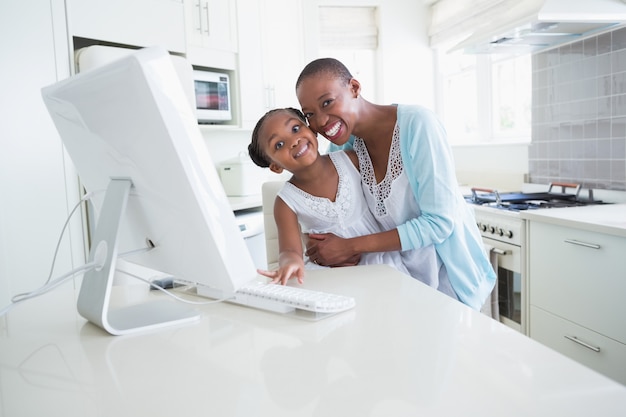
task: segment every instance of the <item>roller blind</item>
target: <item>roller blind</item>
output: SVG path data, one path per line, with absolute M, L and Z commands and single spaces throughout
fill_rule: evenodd
M 319 11 L 320 39 L 320 47 L 323 49 L 376 49 L 378 45 L 378 36 L 377 11 L 376 7 L 348 7 L 320 6 Z

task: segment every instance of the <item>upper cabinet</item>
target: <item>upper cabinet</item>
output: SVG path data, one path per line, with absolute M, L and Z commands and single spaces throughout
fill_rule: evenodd
M 105 2 L 100 0 L 66 0 L 69 34 L 74 37 L 79 37 L 121 44 L 146 47 L 147 46 L 160 45 L 173 52 L 184 53 L 186 49 L 185 34 L 185 18 L 182 0 L 109 0 Z
M 235 69 L 237 46 L 237 16 L 236 3 L 228 0 L 184 0 L 186 34 L 187 38 L 187 58 L 193 65 L 198 66 L 228 69 Z
M 295 82 L 304 65 L 303 14 L 301 1 L 295 0 L 237 0 L 239 35 L 239 83 L 241 91 L 241 123 L 243 128 L 251 128 L 266 111 L 276 107 L 299 107 L 295 92 Z

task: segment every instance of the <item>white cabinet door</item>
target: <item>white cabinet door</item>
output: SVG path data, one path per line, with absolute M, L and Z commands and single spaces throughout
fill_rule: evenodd
M 68 214 L 68 207 L 76 201 L 78 188 L 75 172 L 70 168 L 61 142 L 41 97 L 41 88 L 69 75 L 69 56 L 64 16 L 63 0 L 3 0 L 0 4 L 0 37 L 3 41 L 2 56 L 3 63 L 0 67 L 0 106 L 2 113 L 0 144 L 0 278 L 0 308 L 7 305 L 12 295 L 33 290 L 43 285 L 47 278 L 60 232 Z M 79 218 L 76 239 L 72 240 L 73 235 L 66 234 L 62 240 L 54 272 L 55 277 L 85 262 Z
M 224 69 L 235 69 L 237 45 L 237 19 L 236 2 L 227 0 L 184 0 L 186 33 L 187 37 L 187 58 L 193 65 Z
M 174 52 L 185 53 L 185 20 L 182 0 L 67 0 L 67 13 L 70 36 L 86 38 L 128 45 L 144 47 L 158 45 Z
M 626 345 L 609 338 L 550 313 L 536 306 L 532 306 L 530 314 L 533 319 L 532 338 L 551 348 L 556 350 L 577 361 L 626 385 Z
M 626 327 L 623 320 L 626 315 L 626 304 L 623 300 L 626 289 L 626 239 L 620 237 L 538 222 L 530 220 L 529 235 L 529 299 L 532 304 L 621 342 L 626 344 Z
M 238 0 L 239 54 L 239 79 L 241 91 L 241 104 L 242 124 L 243 128 L 251 128 L 266 111 L 276 107 L 300 107 L 295 94 L 295 82 L 304 65 L 303 17 L 300 0 Z
M 295 82 L 304 65 L 303 15 L 300 1 L 288 0 L 261 0 L 262 4 L 261 27 L 262 39 L 264 86 L 266 93 L 266 110 L 278 107 L 291 107 L 300 108 L 295 92 Z M 318 16 L 310 16 L 312 20 Z

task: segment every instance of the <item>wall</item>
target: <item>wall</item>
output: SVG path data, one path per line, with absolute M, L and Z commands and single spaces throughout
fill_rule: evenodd
M 626 189 L 626 27 L 533 55 L 533 123 L 532 142 L 529 152 L 529 164 L 530 182 L 543 184 L 553 181 L 582 183 L 585 188 L 592 188 L 622 191 Z
M 465 185 L 488 188 L 494 188 L 500 191 L 520 191 L 523 183 L 527 182 L 526 174 L 528 170 L 528 143 L 509 143 L 505 144 L 456 145 L 452 147 L 458 183 Z

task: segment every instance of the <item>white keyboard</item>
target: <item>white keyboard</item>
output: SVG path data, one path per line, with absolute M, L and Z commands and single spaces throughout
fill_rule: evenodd
M 355 302 L 354 298 L 347 296 L 334 294 L 313 290 L 276 284 L 264 283 L 252 283 L 241 288 L 235 293 L 235 297 L 229 301 L 240 304 L 281 313 L 288 313 L 297 309 L 310 311 L 317 313 L 336 313 L 351 309 L 355 306 Z

